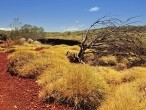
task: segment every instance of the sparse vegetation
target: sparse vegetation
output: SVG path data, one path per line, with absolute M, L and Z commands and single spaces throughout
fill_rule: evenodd
M 146 0 L 77 0 L 1 0 L 0 21 L 0 110 L 146 110 Z
M 98 50 L 94 48 L 90 48 L 90 39 L 93 44 L 96 44 L 89 38 L 89 42 L 86 42 L 87 45 L 80 45 L 85 46 L 85 50 L 83 53 L 83 58 L 78 60 L 78 62 L 83 61 L 87 64 L 81 64 L 71 63 L 68 59 L 73 58 L 73 62 L 75 61 L 74 58 L 78 58 L 78 53 L 82 49 L 78 46 L 56 45 L 53 46 L 49 45 L 45 45 L 38 43 L 34 43 L 35 41 L 29 37 L 25 32 L 28 31 L 26 27 L 30 27 L 31 29 L 35 26 L 25 25 L 22 30 L 16 29 L 22 32 L 23 31 L 27 37 L 22 37 L 14 41 L 9 39 L 0 45 L 0 52 L 5 52 L 9 53 L 8 61 L 8 70 L 11 75 L 13 75 L 24 78 L 30 78 L 34 80 L 41 88 L 38 95 L 39 98 L 46 103 L 50 103 L 54 102 L 59 104 L 68 106 L 78 110 L 120 110 L 118 109 L 127 110 L 145 110 L 146 106 L 146 79 L 145 81 L 146 73 L 146 68 L 144 67 L 145 63 L 140 64 L 141 60 L 145 60 L 145 50 L 146 46 L 144 41 L 145 41 L 145 26 L 138 27 L 132 26 L 128 27 L 129 32 L 123 35 L 125 29 L 127 32 L 127 27 L 122 26 L 117 28 L 110 27 L 106 28 L 90 30 L 90 33 L 85 35 L 90 35 L 96 38 L 106 38 L 100 42 L 96 43 L 102 46 L 104 48 L 98 48 Z M 59 38 L 71 39 L 75 36 L 78 36 L 74 39 L 81 41 L 81 38 L 83 31 L 79 32 L 52 33 L 46 33 L 46 37 L 55 36 Z M 144 35 L 139 39 L 137 39 L 138 35 Z M 28 33 L 31 35 L 35 31 Z M 118 31 L 119 32 L 115 34 L 114 31 Z M 8 36 L 13 33 L 9 32 Z M 114 47 L 117 44 L 118 48 Z M 97 51 L 94 53 L 90 51 Z M 114 37 L 118 35 L 118 38 Z M 140 53 L 139 49 L 142 50 Z M 112 29 L 115 29 L 113 32 Z M 128 39 L 126 38 L 128 35 Z M 123 46 L 123 42 L 125 43 Z M 139 65 L 139 67 L 135 66 Z M 110 35 L 107 37 L 105 36 Z M 110 48 L 109 50 L 108 45 Z M 124 47 L 120 48 L 122 46 Z
M 9 62 L 8 69 L 9 67 L 8 71 L 13 75 L 17 75 L 23 77 L 35 78 L 40 74 L 42 73 L 44 69 L 48 66 L 49 57 L 47 57 L 44 55 L 40 55 L 36 52 L 24 51 L 21 51 L 13 53 L 10 57 L 9 55 Z
M 34 50 L 23 50 L 25 51 L 20 50 L 16 47 L 17 52 L 14 53 L 9 56 L 9 69 L 10 73 L 19 76 L 29 78 L 33 78 L 38 76 L 37 80 L 38 84 L 42 86 L 42 89 L 39 96 L 43 99 L 49 101 L 50 97 L 55 99 L 55 101 L 62 104 L 66 104 L 70 106 L 72 106 L 78 109 L 96 109 L 96 107 L 100 105 L 103 100 L 104 100 L 107 93 L 106 92 L 108 87 L 105 82 L 101 75 L 97 73 L 95 69 L 90 68 L 90 66 L 84 65 L 82 65 L 70 64 L 67 59 L 65 55 L 66 51 L 64 51 L 69 49 L 69 48 L 63 45 L 61 50 L 61 46 L 57 47 L 59 46 L 54 47 L 50 46 L 52 47 L 47 48 L 38 49 L 39 47 L 38 48 L 37 46 L 38 51 Z M 70 47 L 74 53 L 76 51 L 77 47 L 73 46 L 75 47 Z M 60 50 L 59 53 L 61 54 L 56 54 L 58 53 L 58 49 Z M 29 48 L 23 47 L 27 49 Z M 77 68 L 79 67 L 80 69 Z
M 71 65 L 66 67 L 66 65 L 65 64 L 63 68 L 60 64 L 60 66 L 57 66 L 57 68 L 52 70 L 53 69 L 48 69 L 44 74 L 40 75 L 40 77 L 38 81 L 39 84 L 43 85 L 43 88 L 41 92 L 40 93 L 40 97 L 45 98 L 46 96 L 46 100 L 49 101 L 53 99 L 54 99 L 54 101 L 59 103 L 62 104 L 66 104 L 69 106 L 74 107 L 79 110 L 93 110 L 97 108 L 105 99 L 107 94 L 108 88 L 104 80 L 100 74 L 96 73 L 96 71 L 86 65 Z
M 22 45 L 18 45 L 14 46 L 15 52 L 9 55 L 9 67 L 10 73 L 14 73 L 18 76 L 29 78 L 35 78 L 36 82 L 42 87 L 39 94 L 40 98 L 47 103 L 55 102 L 61 104 L 73 107 L 80 110 L 92 110 L 96 109 L 103 110 L 107 109 L 108 110 L 116 110 L 120 109 L 127 110 L 133 110 L 131 109 L 137 110 L 141 109 L 144 110 L 145 104 L 145 89 L 146 85 L 145 80 L 145 73 L 146 69 L 143 67 L 135 67 L 130 69 L 126 69 L 122 71 L 118 71 L 111 67 L 95 67 L 87 65 L 77 64 L 73 64 L 69 62 L 65 54 L 68 50 L 73 53 L 77 53 L 79 50 L 79 46 L 65 46 L 67 45 L 50 46 L 39 44 L 31 44 L 25 43 Z M 106 57 L 101 59 L 107 62 L 112 59 L 112 62 L 117 63 L 116 58 L 112 56 Z M 122 63 L 127 62 L 123 58 Z
M 145 89 L 144 89 L 140 90 L 141 86 L 143 89 L 143 87 L 145 88 L 145 81 L 144 79 L 140 79 L 140 80 L 135 81 L 131 83 L 128 83 L 120 85 L 115 88 L 114 89 L 114 90 L 109 98 L 107 98 L 107 100 L 103 103 L 99 109 L 100 110 L 120 110 L 118 109 L 125 110 L 145 110 L 146 106 L 146 102 L 145 99 L 146 94 Z
M 103 16 L 95 21 L 87 30 L 84 36 L 84 38 L 81 44 L 79 54 L 78 52 L 79 61 L 86 59 L 87 54 L 93 54 L 91 55 L 95 57 L 92 60 L 91 58 L 90 64 L 95 65 L 100 65 L 105 66 L 110 65 L 115 66 L 117 61 L 119 63 L 121 63 L 120 59 L 126 58 L 128 61 L 126 65 L 128 67 L 130 67 L 142 65 L 146 62 L 144 58 L 143 57 L 145 54 L 145 50 L 146 50 L 143 46 L 143 44 L 141 38 L 143 37 L 144 33 L 142 33 L 139 29 L 135 31 L 131 25 L 135 21 L 131 21 L 133 17 L 130 18 L 125 21 L 121 21 L 120 19 L 114 18 L 108 18 L 107 16 Z M 106 56 L 110 55 L 117 58 L 116 62 L 112 62 L 110 62 L 112 61 L 106 62 L 102 60 L 104 58 L 101 58 Z M 97 31 L 93 30 L 90 32 L 91 29 L 96 27 L 95 26 L 100 27 Z M 97 60 L 98 57 L 101 60 Z
M 98 62 L 100 64 L 98 65 L 102 65 L 105 66 L 103 65 L 110 66 L 115 66 L 117 63 L 117 58 L 115 56 L 109 55 L 108 56 L 104 56 L 100 58 Z

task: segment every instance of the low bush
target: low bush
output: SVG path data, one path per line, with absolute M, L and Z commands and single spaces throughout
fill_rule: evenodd
M 144 77 L 146 77 L 146 68 L 140 67 L 134 67 L 132 68 L 121 72 L 123 73 L 122 80 L 124 82 L 130 82 L 140 79 Z
M 39 74 L 43 72 L 43 70 L 47 67 L 49 58 L 44 56 L 32 51 L 19 51 L 17 52 L 16 52 L 12 54 L 9 56 L 8 71 L 9 71 L 11 75 L 16 75 L 21 77 L 36 78 Z
M 143 79 L 136 80 L 132 82 L 122 84 L 116 87 L 112 93 L 100 107 L 98 110 L 145 110 L 146 106 L 146 99 L 145 101 L 146 95 L 146 82 L 145 78 L 141 78 Z
M 5 52 L 8 53 L 12 53 L 16 51 L 14 48 L 9 48 L 11 49 L 6 49 Z
M 14 49 L 16 50 L 11 54 L 9 56 L 8 61 L 9 59 L 8 66 L 8 72 L 9 70 L 10 74 L 15 75 L 22 77 L 36 78 L 37 76 L 43 72 L 46 68 L 51 68 L 55 66 L 52 65 L 56 65 L 60 63 L 60 62 L 64 62 L 69 64 L 69 63 L 65 55 L 66 50 L 64 49 L 68 47 L 62 48 L 58 47 L 54 47 L 38 44 L 27 44 L 27 43 L 23 45 L 16 45 Z M 35 51 L 38 50 L 40 51 Z M 56 68 L 52 68 L 54 69 Z
M 6 50 L 4 48 L 0 47 L 0 52 L 4 52 Z
M 106 97 L 106 93 L 108 89 L 108 87 L 106 83 L 99 73 L 97 73 L 96 70 L 86 65 L 75 64 L 69 65 L 59 63 L 58 66 L 54 66 L 57 68 L 53 69 L 48 68 L 44 73 L 39 76 L 38 81 L 37 79 L 38 84 L 42 86 L 42 90 L 40 92 L 39 96 L 47 101 L 52 102 L 52 100 L 58 103 L 62 104 L 66 104 L 69 106 L 74 107 L 79 110 L 95 110 L 101 103 L 105 98 Z
M 6 42 L 5 40 L 2 47 L 5 48 L 10 48 L 14 46 L 15 44 L 16 43 L 12 40 L 7 40 Z
M 110 86 L 114 86 L 119 84 L 123 81 L 121 79 L 123 75 L 118 71 L 115 70 L 110 67 L 105 67 L 99 66 L 101 67 L 95 67 L 97 74 L 98 72 L 101 76 L 102 75 L 108 85 L 109 84 Z
M 108 56 L 104 56 L 100 58 L 98 63 L 100 64 L 98 65 L 107 66 L 115 66 L 117 62 L 117 58 L 115 56 L 109 55 Z
M 113 68 L 119 71 L 122 70 L 127 69 L 127 65 L 124 63 L 117 63 L 115 67 Z

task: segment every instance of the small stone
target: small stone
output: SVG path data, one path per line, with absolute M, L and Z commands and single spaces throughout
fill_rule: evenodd
M 36 104 L 34 107 L 35 108 L 37 108 Z
M 14 108 L 17 109 L 17 106 L 15 104 Z
M 52 106 L 48 105 L 45 107 L 49 108 Z
M 31 90 L 26 90 L 28 92 Z

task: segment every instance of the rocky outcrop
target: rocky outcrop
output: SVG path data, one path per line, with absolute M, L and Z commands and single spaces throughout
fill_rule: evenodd
M 44 44 L 58 45 L 59 45 L 63 44 L 72 46 L 73 45 L 77 45 L 81 44 L 79 41 L 75 40 L 59 39 L 51 38 L 47 38 L 45 39 L 40 39 L 36 40 Z

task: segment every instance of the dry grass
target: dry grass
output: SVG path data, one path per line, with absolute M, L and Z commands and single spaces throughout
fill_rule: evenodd
M 145 110 L 146 104 L 146 102 L 141 102 L 140 101 L 140 97 L 139 99 L 138 93 L 132 85 L 128 84 L 123 84 L 125 85 L 122 85 L 116 88 L 116 91 L 114 92 L 113 93 L 101 106 L 99 110 Z M 143 104 L 145 103 L 145 105 Z
M 146 77 L 146 68 L 142 67 L 133 67 L 133 68 L 125 70 L 126 71 L 121 71 L 123 75 L 122 77 L 122 81 L 125 82 L 131 82 L 136 80 L 139 79 Z
M 145 79 L 143 80 L 138 80 L 134 82 L 130 83 L 123 84 L 116 87 L 114 91 L 113 91 L 111 96 L 108 97 L 106 101 L 102 104 L 99 110 L 146 110 L 146 99 L 145 101 L 146 95 L 146 91 L 145 89 L 146 85 L 146 81 Z
M 0 52 L 4 52 L 5 50 L 5 48 L 2 48 L 0 45 Z
M 66 52 L 69 51 L 74 53 L 78 53 L 79 47 L 77 46 L 68 46 L 64 45 L 52 46 L 37 44 L 31 44 L 25 43 L 22 45 L 18 45 L 14 46 L 15 51 L 9 55 L 9 71 L 13 74 L 23 77 L 29 77 L 36 78 L 36 82 L 42 87 L 39 94 L 39 97 L 49 102 L 54 101 L 61 104 L 67 104 L 68 106 L 72 106 L 80 110 L 93 110 L 97 108 L 100 110 L 146 110 L 146 78 L 145 80 L 146 74 L 146 68 L 142 67 L 135 67 L 130 69 L 126 69 L 122 71 L 117 71 L 110 67 L 101 67 L 103 66 L 94 67 L 87 65 L 75 64 L 71 64 L 68 60 L 66 56 Z M 108 57 L 101 59 L 105 62 L 114 64 L 118 62 L 115 57 L 109 56 Z M 124 64 L 128 61 L 123 60 L 120 64 Z M 99 105 L 101 105 L 99 109 Z
M 17 52 L 16 52 L 13 54 L 9 56 L 9 60 L 8 71 L 13 75 L 17 75 L 23 77 L 35 78 L 37 76 L 41 73 L 42 73 L 45 68 L 46 68 L 48 64 L 49 58 L 43 55 L 41 55 L 35 52 L 27 51 L 19 51 Z
M 20 51 L 24 50 L 22 51 L 29 50 L 33 50 L 39 47 L 46 47 L 44 48 L 49 47 L 51 47 L 47 45 L 35 44 L 30 44 L 26 42 L 22 45 L 16 45 L 13 47 L 17 50 L 15 51 Z
M 42 46 L 43 45 L 34 48 L 33 45 L 25 44 L 25 46 L 17 46 L 15 47 L 16 51 L 9 56 L 9 71 L 14 74 L 23 77 L 35 78 L 38 76 L 37 80 L 38 84 L 42 86 L 42 90 L 40 92 L 39 96 L 44 99 L 50 99 L 47 97 L 52 97 L 54 98 L 56 102 L 69 105 L 74 107 L 78 109 L 86 109 L 91 110 L 96 109 L 96 107 L 100 105 L 103 100 L 105 99 L 106 93 L 106 92 L 108 88 L 106 83 L 100 74 L 96 72 L 96 70 L 87 65 L 73 64 L 70 63 L 65 55 L 68 50 L 72 52 L 77 52 L 78 47 L 76 46 L 71 46 L 69 47 L 64 45 L 60 46 L 49 46 L 49 48 L 42 48 Z M 35 51 L 36 48 L 41 48 L 39 51 Z
M 5 48 L 10 48 L 14 46 L 15 44 L 15 42 L 11 40 L 6 40 L 8 41 L 4 41 L 3 46 Z
M 4 42 L 0 44 L 0 52 L 5 52 L 10 53 L 15 50 L 13 48 L 15 44 L 15 42 L 11 40 L 6 40 L 8 41 L 4 41 Z
M 102 75 L 108 85 L 109 83 L 110 86 L 114 86 L 120 84 L 122 81 L 122 79 L 121 79 L 123 75 L 118 71 L 115 70 L 109 67 L 105 67 L 99 66 L 101 67 L 95 67 L 96 71 L 100 74 Z
M 93 110 L 98 106 L 99 106 L 104 99 L 105 99 L 106 93 L 108 89 L 107 85 L 101 75 L 99 74 L 92 68 L 87 65 L 75 65 L 77 64 L 68 65 L 64 64 L 63 67 L 61 64 L 56 67 L 55 65 L 56 69 L 49 69 L 45 72 L 39 77 L 37 82 L 43 87 L 41 91 L 39 96 L 44 99 L 45 98 L 50 101 L 52 98 L 57 102 L 63 104 L 67 104 L 67 105 L 75 107 L 77 109 L 82 110 Z
M 108 65 L 111 66 L 115 66 L 117 63 L 117 58 L 115 56 L 109 55 L 108 56 L 104 56 L 99 59 L 99 65 L 108 66 Z
M 122 81 L 120 85 L 114 87 L 114 88 L 111 92 L 111 94 L 101 106 L 99 110 L 132 110 L 146 110 L 146 78 L 145 80 L 146 74 L 146 68 L 140 67 L 135 67 L 128 70 L 122 71 L 122 75 L 121 79 Z
M 9 59 L 8 72 L 9 70 L 11 74 L 16 75 L 23 77 L 35 78 L 36 77 L 46 69 L 46 67 L 50 67 L 50 64 L 52 68 L 52 66 L 60 63 L 61 62 L 65 62 L 69 63 L 69 62 L 65 55 L 68 49 L 73 48 L 75 48 L 75 46 L 68 47 L 64 45 L 65 46 L 50 46 L 38 44 L 30 44 L 26 43 L 23 45 L 15 45 L 14 50 L 17 51 L 9 55 Z M 77 51 L 75 49 L 71 51 Z

